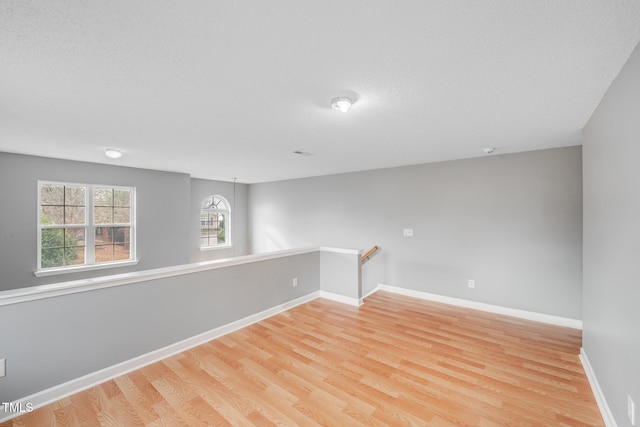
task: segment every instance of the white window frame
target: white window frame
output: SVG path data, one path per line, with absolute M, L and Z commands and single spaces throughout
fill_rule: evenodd
M 136 247 L 136 191 L 135 187 L 104 184 L 90 184 L 54 181 L 44 181 L 39 180 L 37 190 L 37 270 L 33 273 L 37 277 L 119 267 L 137 264 Z M 104 188 L 130 190 L 130 223 L 115 223 L 106 225 L 110 227 L 130 227 L 129 245 L 130 251 L 130 259 L 95 263 L 95 234 L 96 228 L 106 226 L 102 224 L 95 224 L 94 215 L 94 192 L 95 188 Z M 48 226 L 41 224 L 42 209 L 41 204 L 41 194 L 43 185 L 55 185 L 79 187 L 85 187 L 85 223 L 80 225 L 71 224 Z M 78 265 L 42 268 L 42 230 L 48 228 L 79 228 L 85 230 L 85 264 Z
M 201 218 L 203 211 L 213 212 L 217 212 L 225 214 L 225 243 L 213 245 L 203 245 L 200 242 L 200 250 L 202 251 L 231 248 L 233 246 L 231 229 L 232 225 L 231 218 L 231 206 L 227 198 L 218 194 L 212 194 L 203 199 L 200 204 L 199 226 L 202 227 Z M 207 209 L 201 208 L 204 202 L 212 198 L 219 198 L 228 207 L 225 209 Z M 199 239 L 201 239 L 201 228 L 199 230 Z

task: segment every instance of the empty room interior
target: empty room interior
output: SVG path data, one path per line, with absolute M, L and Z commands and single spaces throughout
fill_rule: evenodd
M 227 425 L 640 426 L 640 167 L 640 2 L 636 0 L 534 1 L 376 1 L 270 2 L 1 0 L 0 7 L 0 426 L 131 425 Z

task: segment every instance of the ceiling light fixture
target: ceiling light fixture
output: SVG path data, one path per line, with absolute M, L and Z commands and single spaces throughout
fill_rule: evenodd
M 313 153 L 301 151 L 293 151 L 294 154 L 307 157 L 313 155 Z
M 342 112 L 347 112 L 350 108 L 353 102 L 350 98 L 346 97 L 337 97 L 332 100 L 331 107 L 336 110 L 338 110 Z
M 114 159 L 120 158 L 122 156 L 122 152 L 116 149 L 113 149 L 109 148 L 105 150 L 105 154 L 106 156 L 111 158 Z

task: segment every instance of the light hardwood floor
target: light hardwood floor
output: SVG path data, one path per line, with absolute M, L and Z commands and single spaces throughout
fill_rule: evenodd
M 362 307 L 357 308 L 323 299 L 318 299 L 157 363 L 107 382 L 12 420 L 0 426 L 196 426 L 200 425 L 269 426 L 421 426 L 604 426 L 578 356 L 581 343 L 580 331 L 414 299 L 379 291 L 368 298 Z

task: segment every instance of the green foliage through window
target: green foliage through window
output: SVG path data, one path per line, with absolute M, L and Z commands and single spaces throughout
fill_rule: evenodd
M 74 265 L 88 265 L 134 259 L 132 230 L 134 221 L 133 205 L 134 188 L 55 183 L 39 183 L 39 236 L 40 240 L 39 269 L 57 268 Z

